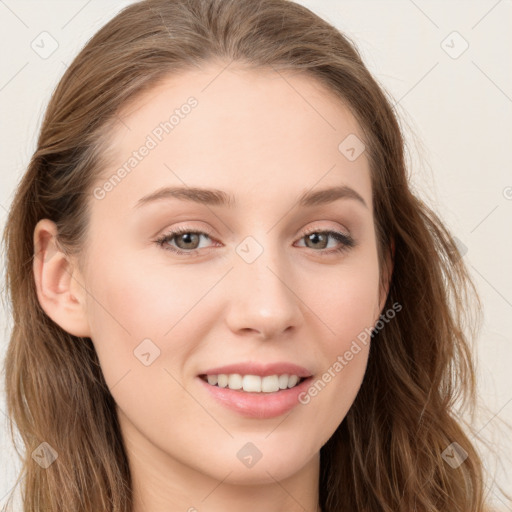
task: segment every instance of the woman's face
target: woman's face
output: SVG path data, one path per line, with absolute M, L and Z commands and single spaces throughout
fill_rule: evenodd
M 239 484 L 283 480 L 318 463 L 319 451 L 343 420 L 355 398 L 365 373 L 369 344 L 368 332 L 379 317 L 386 296 L 379 297 L 379 277 L 369 165 L 360 128 L 346 106 L 305 75 L 213 65 L 169 78 L 134 103 L 122 115 L 112 141 L 113 162 L 94 188 L 85 265 L 80 277 L 86 289 L 84 315 L 108 385 L 115 400 L 126 445 L 133 461 L 158 476 L 178 467 L 183 475 L 202 475 Z M 239 374 L 227 379 L 232 387 L 260 385 L 269 390 L 281 385 L 289 390 L 267 392 L 233 390 L 206 383 L 200 375 Z M 296 389 L 293 380 L 279 375 L 311 376 Z M 162 190 L 167 187 L 182 191 L 174 196 Z M 315 194 L 339 186 L 338 193 Z M 197 188 L 216 191 L 192 194 Z M 163 238 L 179 228 L 183 233 Z M 219 197 L 231 197 L 226 205 Z

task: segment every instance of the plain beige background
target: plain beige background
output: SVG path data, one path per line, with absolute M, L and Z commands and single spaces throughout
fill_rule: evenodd
M 512 238 L 512 158 L 510 137 L 512 120 L 512 38 L 510 30 L 512 7 L 510 0 L 448 1 L 393 0 L 387 1 L 312 0 L 299 2 L 339 28 L 355 42 L 370 70 L 392 97 L 404 127 L 409 144 L 412 181 L 417 191 L 443 218 L 458 240 L 465 259 L 480 291 L 484 307 L 484 322 L 477 346 L 480 397 L 493 413 L 480 419 L 475 427 L 492 440 L 500 456 L 498 462 L 486 455 L 486 465 L 497 472 L 498 482 L 512 493 L 511 430 L 496 430 L 502 419 L 512 424 Z M 92 35 L 130 1 L 80 0 L 0 0 L 0 95 L 1 121 L 0 224 L 2 228 L 17 183 L 24 171 L 34 149 L 42 117 L 51 93 L 65 69 Z M 14 484 L 18 462 L 8 436 L 2 379 L 1 383 L 0 428 L 1 465 L 0 472 L 0 507 Z M 0 358 L 4 358 L 11 322 L 8 309 L 0 309 Z M 494 487 L 489 491 L 500 510 L 512 510 Z

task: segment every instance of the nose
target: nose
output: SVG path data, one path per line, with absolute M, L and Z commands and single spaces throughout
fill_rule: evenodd
M 235 257 L 235 268 L 230 272 L 229 281 L 229 302 L 226 320 L 229 328 L 238 335 L 252 335 L 264 340 L 276 339 L 289 334 L 300 327 L 303 321 L 302 307 L 304 303 L 294 290 L 294 280 L 293 273 L 284 260 L 284 256 L 278 256 L 279 248 L 272 249 L 267 247 L 256 260 L 249 263 L 242 258 Z

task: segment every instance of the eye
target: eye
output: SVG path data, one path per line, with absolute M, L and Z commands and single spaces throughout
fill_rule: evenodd
M 164 249 L 169 250 L 178 254 L 190 254 L 198 251 L 197 245 L 200 241 L 202 235 L 210 239 L 210 233 L 198 230 L 190 229 L 185 226 L 185 227 L 178 228 L 164 235 L 155 241 L 156 243 Z M 178 245 L 178 249 L 170 244 L 171 241 L 176 241 Z
M 325 230 L 323 231 L 316 229 L 304 234 L 301 239 L 306 239 L 306 246 L 314 248 L 316 247 L 321 249 L 319 252 L 324 255 L 346 251 L 355 246 L 355 241 L 350 235 L 332 230 Z M 333 239 L 339 243 L 340 245 L 329 250 L 324 249 L 328 244 L 328 239 Z
M 355 246 L 355 242 L 351 235 L 331 230 L 320 230 L 316 229 L 305 233 L 299 240 L 306 239 L 306 247 L 314 249 L 314 251 L 326 256 L 335 253 L 346 251 Z M 209 232 L 201 231 L 188 228 L 185 226 L 171 231 L 163 235 L 155 241 L 162 248 L 180 255 L 195 255 L 199 250 L 198 243 L 199 245 L 202 235 L 206 238 L 211 239 Z M 330 238 L 338 242 L 339 246 L 330 249 L 326 249 Z M 173 241 L 177 246 L 171 244 Z

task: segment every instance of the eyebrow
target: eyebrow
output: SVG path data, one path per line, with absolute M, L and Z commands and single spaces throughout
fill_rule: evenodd
M 152 202 L 167 199 L 176 199 L 198 203 L 213 206 L 222 206 L 231 208 L 235 207 L 236 203 L 235 197 L 221 190 L 196 187 L 163 187 L 139 199 L 133 208 L 138 208 Z M 340 199 L 354 199 L 368 209 L 368 205 L 360 194 L 350 187 L 343 185 L 323 189 L 314 191 L 306 191 L 298 198 L 298 207 L 309 207 L 327 204 Z

